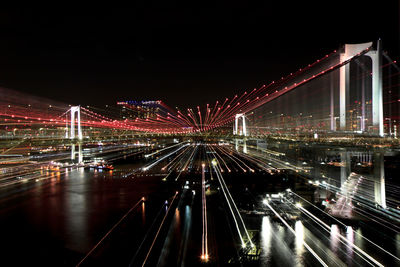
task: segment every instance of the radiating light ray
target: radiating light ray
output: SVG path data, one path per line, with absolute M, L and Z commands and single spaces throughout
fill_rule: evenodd
M 165 159 L 177 152 L 188 145 L 189 144 L 184 144 L 175 150 L 161 157 L 150 164 L 149 164 L 144 167 L 141 168 L 143 169 L 141 170 L 146 171 L 153 167 Z

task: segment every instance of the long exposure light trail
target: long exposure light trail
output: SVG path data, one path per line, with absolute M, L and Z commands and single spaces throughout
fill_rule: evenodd
M 219 147 L 216 148 L 220 150 L 218 151 L 220 151 L 231 160 L 235 163 L 236 163 L 239 168 L 244 172 L 246 172 L 246 169 L 241 166 L 238 162 L 237 160 L 236 160 L 230 155 L 225 151 L 223 150 Z
M 379 266 L 384 266 L 363 250 L 357 246 L 351 241 L 339 233 L 335 234 L 343 240 L 344 241 L 341 241 L 344 245 L 349 246 L 354 249 L 355 249 L 364 256 L 374 263 Z M 300 210 L 305 214 L 317 222 L 329 233 L 330 233 L 331 227 L 330 227 L 314 215 L 307 210 L 301 206 L 300 206 L 292 205 Z M 366 259 L 361 256 L 364 260 Z
M 300 170 L 303 174 L 305 173 L 306 174 L 307 173 L 305 168 L 304 167 L 300 167 L 292 164 L 287 161 L 282 160 L 275 157 L 269 156 L 271 155 L 266 155 L 254 152 L 248 152 L 249 155 L 255 158 L 264 160 L 269 163 L 271 163 L 268 165 L 275 165 L 272 167 L 275 167 L 277 169 L 287 169 L 291 170 L 295 172 L 299 172 Z M 266 154 L 272 154 L 270 153 L 266 152 L 268 153 Z
M 202 243 L 202 252 L 201 259 L 205 261 L 207 261 L 209 257 L 208 250 L 208 245 L 207 238 L 208 240 L 207 213 L 206 195 L 205 190 L 205 165 L 206 164 L 202 163 L 202 190 L 202 222 L 203 226 Z
M 165 170 L 167 167 L 169 171 L 169 173 L 161 180 L 166 181 L 169 176 L 176 170 L 178 166 L 185 157 L 183 156 L 187 153 L 193 148 L 192 145 L 188 145 L 188 147 L 183 151 L 172 159 L 167 165 L 162 168 L 162 170 Z M 185 169 L 186 168 L 181 168 L 175 180 L 176 181 L 178 180 L 181 174 Z M 197 146 L 193 151 L 191 155 L 187 160 L 188 163 L 191 159 L 190 158 L 195 152 L 197 148 Z M 172 165 L 172 166 L 168 168 L 168 167 L 171 163 Z
M 231 202 L 234 208 L 243 228 L 251 247 L 255 246 L 252 241 L 249 234 L 245 224 L 239 210 L 238 209 L 232 197 L 219 169 L 217 168 L 213 165 L 214 169 L 216 173 L 222 189 L 223 189 L 223 191 L 229 206 L 230 206 L 229 202 Z M 234 219 L 236 223 L 236 219 L 232 209 L 231 207 L 232 214 L 234 218 Z M 244 242 L 243 238 L 241 237 L 242 245 L 247 245 Z M 241 236 L 240 231 L 238 227 L 240 236 Z
M 177 160 L 191 148 L 191 146 L 187 146 L 185 149 L 178 154 L 168 163 L 161 168 L 163 170 L 168 169 L 170 165 L 172 165 L 174 166 L 170 169 L 174 169 L 176 165 L 177 164 L 175 164 Z
M 182 168 L 182 171 L 188 170 L 188 166 L 191 161 L 192 163 L 192 160 L 194 157 L 198 149 L 198 146 L 195 146 L 192 152 L 188 158 L 185 164 Z
M 221 188 L 226 200 L 230 211 L 231 211 L 232 217 L 233 217 L 236 228 L 237 231 L 241 242 L 242 247 L 245 247 L 246 245 L 243 238 L 234 212 L 230 203 L 229 199 L 227 195 L 224 187 L 222 183 L 221 182 L 220 177 L 217 171 L 217 168 L 213 165 L 214 170 L 217 176 L 217 178 L 221 186 Z
M 152 250 L 160 232 L 168 215 L 171 208 L 172 207 L 175 200 L 178 194 L 178 192 L 176 192 L 172 199 L 170 204 L 162 221 L 161 222 L 159 227 L 153 240 L 142 264 L 142 267 L 144 267 L 146 264 L 150 254 Z
M 113 226 L 99 241 L 82 259 L 76 266 L 77 267 L 79 267 L 93 252 L 110 234 L 131 212 L 141 203 L 145 200 L 143 196 L 139 201 L 130 208 L 121 218 L 117 223 L 113 225 Z
M 147 240 L 153 229 L 153 228 L 161 215 L 164 208 L 164 207 L 169 204 L 166 202 L 164 202 L 158 212 L 151 224 L 149 228 L 143 238 L 142 241 L 139 246 L 131 260 L 129 266 L 135 266 L 133 265 L 142 248 Z
M 232 157 L 239 161 L 241 163 L 247 168 L 250 170 L 248 171 L 254 172 L 254 169 L 251 168 L 244 162 L 239 158 L 232 154 L 237 153 L 232 149 L 225 149 L 221 147 L 220 149 L 228 153 L 228 155 L 230 151 L 232 153 L 231 156 Z M 237 155 L 241 156 L 240 154 Z
M 289 191 L 289 193 L 294 195 L 298 198 L 312 206 L 314 208 L 318 210 L 328 217 L 346 228 L 348 227 L 348 226 L 330 214 L 326 212 L 304 198 L 292 191 Z M 400 262 L 400 258 L 399 258 L 372 241 L 361 234 L 357 232 L 354 233 L 364 240 L 365 240 L 377 248 L 395 259 Z
M 177 149 L 161 157 L 152 163 L 143 167 L 142 168 L 143 171 L 146 171 L 153 167 L 165 159 L 177 152 L 188 145 L 189 144 L 185 144 L 181 146 Z
M 336 194 L 339 198 L 341 204 L 340 207 L 342 212 L 344 208 L 351 208 L 351 212 L 355 212 L 361 216 L 369 219 L 397 233 L 400 233 L 400 228 L 397 224 L 392 223 L 385 218 L 388 218 L 397 221 L 399 220 L 399 214 L 389 211 L 385 209 L 376 209 L 374 202 L 371 200 L 374 197 L 371 193 L 368 197 L 365 193 L 354 194 L 354 192 L 348 188 L 348 181 L 347 179 L 340 189 L 339 188 L 324 181 L 316 186 L 326 189 Z M 378 216 L 366 210 L 367 209 L 373 209 L 375 213 L 378 213 L 384 217 Z M 363 205 L 364 209 L 357 207 L 361 202 Z M 359 204 L 356 205 L 350 204 L 354 201 Z M 354 188 L 357 189 L 357 187 Z
M 363 259 L 371 265 L 375 266 L 368 261 L 369 260 L 378 266 L 384 266 L 379 262 L 360 248 L 347 238 L 340 234 L 341 233 L 336 233 L 335 237 L 338 237 L 342 240 L 339 240 L 342 244 L 356 250 L 356 253 Z M 306 209 L 300 205 L 295 205 L 289 201 L 284 202 L 287 203 L 291 204 L 292 208 L 296 208 L 298 209 L 304 214 L 316 222 L 316 224 L 322 227 L 326 232 L 330 233 L 331 231 L 331 227 L 325 223 Z
M 267 202 L 265 202 L 265 205 L 274 213 L 277 218 L 279 218 L 282 223 L 296 236 L 297 236 L 297 234 L 295 230 L 283 219 L 275 209 L 273 209 L 271 205 Z M 323 261 L 318 255 L 305 241 L 300 238 L 301 241 L 308 251 L 320 262 L 322 266 L 324 266 L 328 267 L 328 264 Z
M 149 157 L 157 154 L 161 152 L 171 148 L 174 147 L 181 145 L 187 142 L 181 142 L 179 143 L 178 143 L 174 145 L 169 146 L 158 150 L 152 153 L 144 155 L 146 156 L 144 157 Z
M 48 173 L 43 174 L 43 168 L 48 168 L 52 162 L 57 161 L 61 161 L 69 159 L 70 152 L 65 153 L 58 153 L 55 155 L 51 154 L 46 157 L 51 157 L 51 160 L 47 160 L 34 163 L 19 165 L 19 168 L 23 169 L 23 171 L 7 171 L 4 175 L 0 175 L 0 187 L 4 187 L 24 183 L 30 181 L 41 181 L 52 178 Z M 126 147 L 120 147 L 96 148 L 97 149 L 90 152 L 93 157 L 106 153 L 124 151 L 132 147 L 128 146 Z M 122 157 L 136 154 L 141 153 L 142 147 L 134 147 L 139 149 L 139 151 L 135 151 L 131 153 L 125 154 L 122 156 L 114 156 L 107 159 L 109 161 L 113 161 L 117 160 Z M 61 175 L 67 173 L 69 169 L 73 170 L 84 167 L 88 164 L 83 164 L 81 165 L 73 165 L 64 170 L 58 170 L 57 173 Z M 29 168 L 28 170 L 23 168 Z
M 213 147 L 212 145 L 208 145 L 207 143 L 207 147 L 221 160 L 228 172 L 231 172 L 231 170 L 227 165 L 225 161 L 217 152 Z M 223 170 L 220 164 L 216 165 L 219 167 L 221 172 L 223 172 Z
M 175 181 L 177 181 L 182 173 L 184 172 L 187 166 L 190 162 L 192 157 L 196 151 L 197 147 L 193 148 L 194 147 L 190 147 L 194 150 L 193 151 L 189 156 L 184 164 L 180 164 L 185 160 L 185 157 L 182 157 L 180 161 L 179 162 L 179 163 L 181 167 L 177 176 L 175 179 Z M 188 153 L 190 152 L 189 150 Z
M 244 158 L 251 162 L 262 169 L 268 171 L 274 168 L 266 163 L 267 162 L 262 161 L 255 157 L 247 155 L 247 154 L 236 151 L 238 154 L 239 155 Z

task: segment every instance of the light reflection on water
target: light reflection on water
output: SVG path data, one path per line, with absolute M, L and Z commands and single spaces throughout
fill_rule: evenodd
M 301 266 L 304 264 L 304 260 L 303 255 L 305 251 L 304 244 L 304 227 L 301 221 L 296 221 L 295 225 L 296 239 L 296 245 L 295 249 L 296 253 L 296 265 Z
M 261 231 L 261 243 L 262 251 L 260 256 L 262 265 L 260 266 L 267 266 L 267 264 L 270 260 L 271 256 L 271 247 L 272 233 L 272 229 L 270 220 L 268 216 L 264 216 L 262 220 Z
M 330 240 L 330 246 L 332 251 L 336 254 L 338 250 L 339 246 L 339 242 L 340 242 L 338 234 L 340 234 L 340 230 L 338 226 L 339 225 L 333 224 L 331 225 Z
M 348 244 L 347 245 L 347 252 L 346 254 L 347 262 L 350 262 L 353 258 L 354 251 L 352 245 L 353 243 L 354 245 L 354 231 L 352 227 L 350 226 L 348 226 L 346 232 L 346 236 Z
M 168 266 L 172 262 L 180 262 L 181 266 L 185 266 L 185 264 L 187 257 L 187 249 L 190 242 L 190 238 L 192 225 L 192 211 L 190 205 L 185 205 L 185 209 L 179 204 L 175 210 L 173 220 L 171 225 L 169 228 L 168 233 L 165 239 L 161 253 L 158 259 L 157 266 Z
M 301 238 L 298 241 L 293 235 L 285 226 L 275 222 L 268 216 L 263 216 L 261 224 L 260 241 L 261 248 L 260 261 L 260 266 L 274 266 L 278 264 L 284 266 L 292 266 L 299 262 L 301 266 L 303 260 L 304 250 Z M 303 226 L 301 223 L 297 225 L 296 229 L 299 233 L 300 237 L 304 236 Z M 290 244 L 294 241 L 295 251 L 294 251 Z
M 145 202 L 142 202 L 142 225 L 145 226 L 146 224 L 146 219 L 145 206 Z
M 354 249 L 354 244 L 364 250 L 367 249 L 366 253 L 371 253 L 371 247 L 362 237 L 362 229 L 358 227 L 348 226 L 347 228 L 343 228 L 336 224 L 330 225 L 330 239 L 328 236 L 327 243 L 321 241 L 318 236 L 314 236 L 304 225 L 301 221 L 296 221 L 293 227 L 295 231 L 295 236 L 283 226 L 274 222 L 272 218 L 264 216 L 261 222 L 260 243 L 261 249 L 260 262 L 260 266 L 270 266 L 275 264 L 280 261 L 284 255 L 287 264 L 289 260 L 291 266 L 304 266 L 314 260 L 307 250 L 304 245 L 306 238 L 310 241 L 309 245 L 316 246 L 318 253 L 322 255 L 324 260 L 327 262 L 334 260 L 336 265 L 354 265 L 366 263 Z M 396 235 L 397 241 L 400 241 L 400 235 Z M 346 239 L 341 242 L 341 236 Z M 398 244 L 396 249 L 400 250 L 400 246 Z M 291 244 L 291 240 L 293 240 L 292 246 L 286 244 Z
M 364 240 L 365 239 L 361 238 L 362 234 L 362 232 L 361 228 L 358 228 L 355 232 L 355 237 L 354 235 L 355 239 L 354 244 L 361 248 L 365 247 Z
M 63 203 L 64 201 L 65 223 L 65 229 L 64 231 L 68 232 L 72 236 L 66 242 L 66 247 L 77 247 L 79 251 L 85 251 L 90 245 L 90 238 L 82 238 L 82 236 L 89 236 L 88 231 L 88 208 L 87 197 L 85 193 L 88 189 L 89 183 L 80 183 L 79 186 L 79 190 L 77 190 L 72 187 L 63 194 L 64 196 Z M 74 178 L 81 179 L 85 178 L 83 167 L 78 170 L 74 171 L 73 170 Z
M 180 262 L 185 263 L 187 255 L 187 245 L 189 242 L 189 238 L 192 227 L 191 228 L 192 222 L 192 213 L 191 207 L 188 206 L 190 205 L 186 205 L 185 208 L 185 217 L 183 235 L 183 241 L 180 248 L 182 250 L 183 248 L 183 252 L 178 254 L 182 258 L 179 258 Z

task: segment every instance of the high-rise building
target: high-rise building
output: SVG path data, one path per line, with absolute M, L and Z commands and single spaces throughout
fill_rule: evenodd
M 121 111 L 121 119 L 129 119 L 140 118 L 144 119 L 151 118 L 156 118 L 157 114 L 162 115 L 167 114 L 168 110 L 167 106 L 161 101 L 157 100 L 158 101 L 134 101 L 132 100 L 128 101 L 120 101 L 116 104 L 122 106 Z

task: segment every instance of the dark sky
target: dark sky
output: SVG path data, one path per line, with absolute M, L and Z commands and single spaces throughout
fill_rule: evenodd
M 0 86 L 7 87 L 73 104 L 105 105 L 120 100 L 162 100 L 171 106 L 193 107 L 199 104 L 211 103 L 278 78 L 312 62 L 346 43 L 364 42 L 381 38 L 386 49 L 394 60 L 399 58 L 399 9 L 397 1 L 374 1 L 373 6 L 364 1 L 321 1 L 317 4 L 306 1 L 266 1 L 262 4 L 250 4 L 245 1 L 228 1 L 223 4 L 205 4 L 201 1 L 186 1 L 180 2 L 164 1 L 160 4 L 147 5 L 148 1 L 138 1 L 132 8 L 95 8 L 80 10 L 78 6 L 9 10 L 3 8 L 0 12 Z

